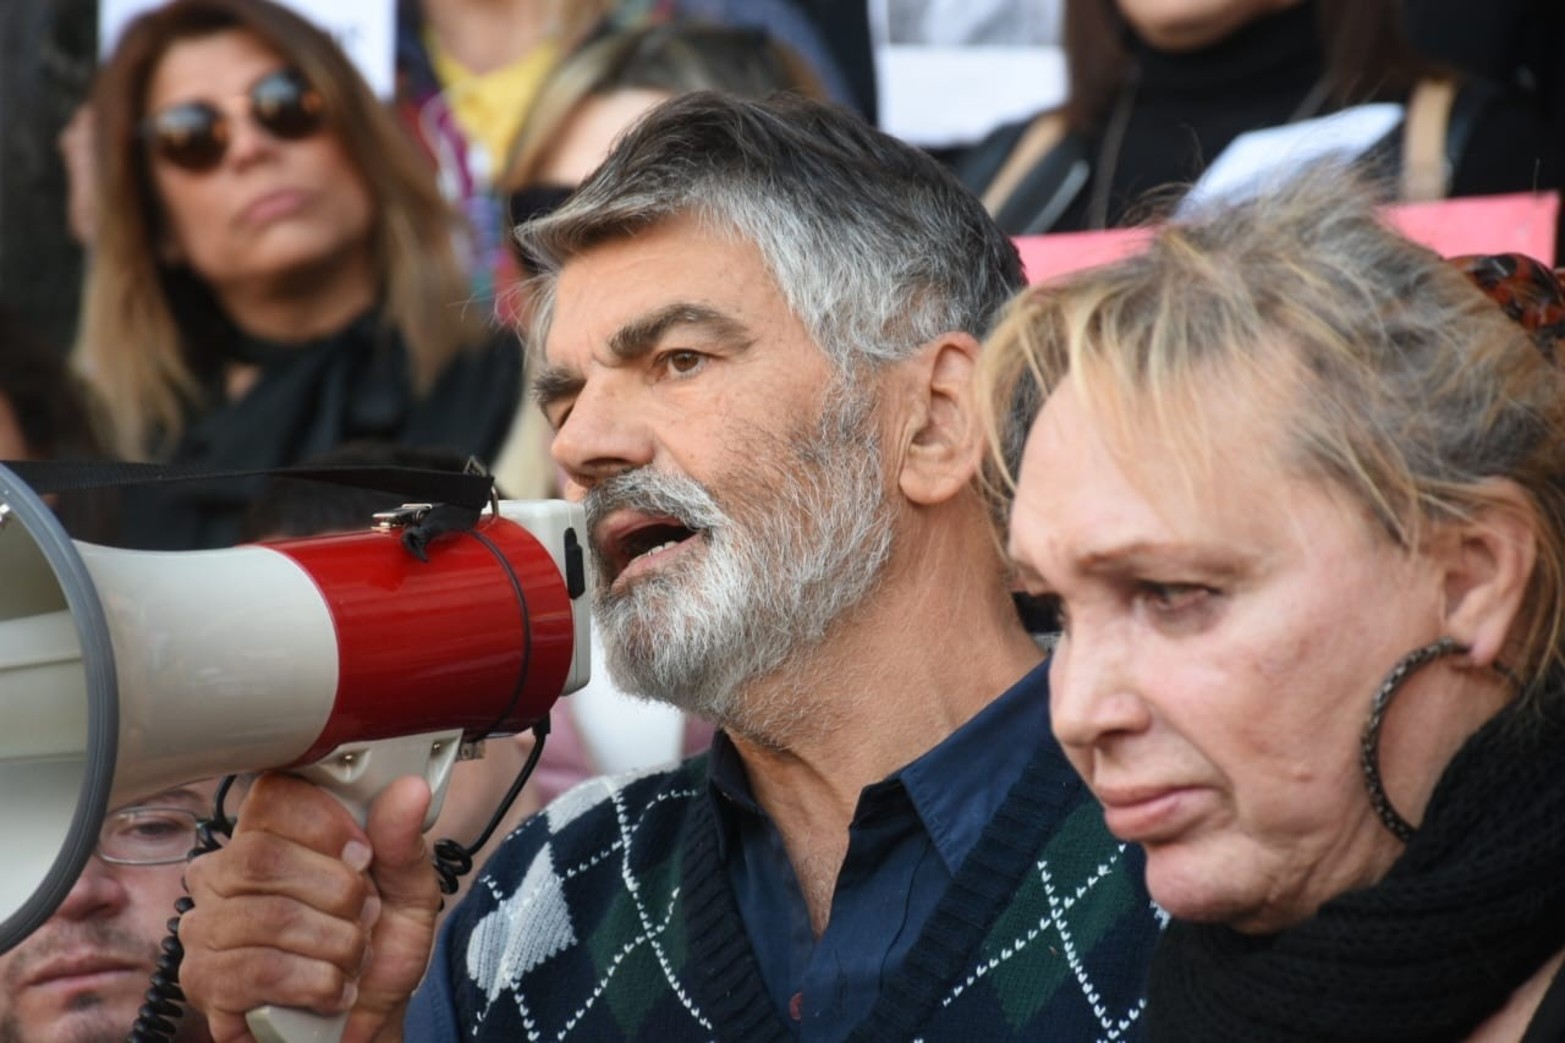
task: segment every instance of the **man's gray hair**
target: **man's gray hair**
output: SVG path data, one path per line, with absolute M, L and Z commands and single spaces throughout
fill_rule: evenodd
M 839 369 L 846 371 L 864 362 L 896 361 L 942 332 L 961 331 L 980 337 L 1023 281 L 1016 250 L 968 191 L 932 157 L 865 124 L 846 110 L 784 94 L 761 102 L 699 91 L 661 105 L 627 133 L 604 163 L 557 212 L 517 230 L 523 252 L 540 272 L 533 343 L 542 344 L 551 317 L 554 275 L 576 254 L 683 214 L 738 235 L 757 246 L 788 304 Z

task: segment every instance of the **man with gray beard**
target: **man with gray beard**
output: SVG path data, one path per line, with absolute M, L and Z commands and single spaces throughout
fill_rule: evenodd
M 1141 884 L 1138 856 L 1115 841 L 1049 733 L 1047 680 L 1038 646 L 1018 620 L 979 472 L 984 455 L 971 380 L 980 336 L 1022 279 L 1014 250 L 971 197 L 933 160 L 834 109 L 794 99 L 755 103 L 694 94 L 656 109 L 558 212 L 523 229 L 524 248 L 544 270 L 534 293 L 535 394 L 555 432 L 552 454 L 587 505 L 598 580 L 595 605 L 612 673 L 623 687 L 706 716 L 720 727 L 710 753 L 662 771 L 586 782 L 509 837 L 442 932 L 420 991 L 439 896 L 417 828 L 428 790 L 406 779 L 385 790 L 364 831 L 302 781 L 266 776 L 253 787 L 232 846 L 191 866 L 185 986 L 222 1039 L 243 1038 L 242 1012 L 265 1002 L 350 1013 L 349 1038 L 478 1039 L 1127 1039 L 1136 1036 L 1144 970 L 1160 924 Z
M 817 645 L 834 619 L 872 591 L 891 552 L 893 532 L 869 398 L 843 385 L 811 429 L 747 447 L 747 430 L 733 432 L 744 466 L 718 479 L 727 512 L 703 483 L 687 476 L 639 467 L 608 478 L 588 489 L 585 498 L 590 530 L 618 511 L 669 517 L 707 540 L 704 558 L 687 569 L 660 571 L 627 588 L 601 587 L 595 600 L 595 617 L 603 635 L 610 673 L 629 691 L 659 699 L 725 727 L 761 736 L 799 734 L 809 701 L 792 698 L 773 700 L 764 728 L 754 719 L 762 712 L 754 695 L 744 707 L 737 706 L 739 689 L 750 679 L 776 674 L 792 654 Z M 593 543 L 598 575 L 612 575 L 619 567 L 609 548 Z

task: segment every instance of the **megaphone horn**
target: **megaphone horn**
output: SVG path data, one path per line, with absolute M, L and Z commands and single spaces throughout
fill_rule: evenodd
M 325 784 L 357 812 L 396 774 L 426 773 L 438 795 L 462 741 L 526 730 L 589 677 L 587 575 L 580 545 L 586 522 L 580 506 L 559 501 L 503 501 L 471 530 L 442 535 L 429 545 L 427 563 L 403 550 L 396 514 L 363 532 L 209 551 L 159 552 L 118 550 L 70 540 L 39 496 L 0 465 L 0 808 L 0 831 L 18 841 L 0 864 L 0 952 L 10 949 L 53 913 L 92 854 L 105 813 L 128 801 L 200 778 L 281 768 L 299 770 Z

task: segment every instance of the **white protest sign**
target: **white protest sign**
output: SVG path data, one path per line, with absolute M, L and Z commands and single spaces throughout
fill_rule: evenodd
M 1025 118 L 1065 100 L 1066 70 L 1060 35 L 1063 0 L 869 0 L 869 20 L 874 47 L 880 128 L 920 146 L 943 148 L 973 143 L 1001 123 Z
M 378 96 L 389 100 L 394 91 L 395 26 L 395 0 L 278 0 L 283 4 L 317 24 L 337 41 Z M 143 11 L 160 6 L 167 0 L 99 0 L 99 26 L 100 56 L 106 57 L 117 42 L 127 23 Z

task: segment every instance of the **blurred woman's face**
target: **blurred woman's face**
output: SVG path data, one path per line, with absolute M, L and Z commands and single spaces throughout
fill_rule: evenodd
M 1122 16 L 1140 38 L 1155 49 L 1173 52 L 1192 50 L 1216 43 L 1255 19 L 1298 4 L 1303 0 L 1116 0 Z
M 230 30 L 176 42 L 165 52 L 149 82 L 146 116 L 179 116 L 187 103 L 201 103 L 218 113 L 226 147 L 198 168 L 151 144 L 148 153 L 165 224 L 161 248 L 167 260 L 188 265 L 222 296 L 225 287 L 292 284 L 307 292 L 321 273 L 352 259 L 362 267 L 370 248 L 373 208 L 369 190 L 330 127 L 255 118 L 256 103 L 287 69 L 278 53 L 245 30 Z
M 636 88 L 627 88 L 585 98 L 560 127 L 556 144 L 549 149 L 534 180 L 551 184 L 578 185 L 601 164 L 620 135 L 649 110 L 672 96 L 666 91 Z
M 1058 596 L 1067 623 L 1051 664 L 1052 724 L 1070 759 L 1104 805 L 1107 825 L 1116 836 L 1145 846 L 1151 895 L 1174 916 L 1260 932 L 1278 929 L 1310 915 L 1326 898 L 1380 878 L 1401 849 L 1372 811 L 1357 759 L 1360 735 L 1374 691 L 1397 659 L 1441 634 L 1442 580 L 1429 556 L 1402 552 L 1346 495 L 1321 482 L 1288 475 L 1277 464 L 1275 414 L 1229 391 L 1205 419 L 1213 453 L 1211 473 L 1182 467 L 1176 454 L 1154 437 L 1133 435 L 1111 443 L 1081 403 L 1071 377 L 1049 399 L 1027 441 L 1010 531 L 1011 550 L 1023 582 L 1035 593 Z M 1430 784 L 1471 723 L 1446 713 L 1453 669 L 1441 663 L 1414 674 L 1399 699 L 1418 720 L 1388 719 L 1383 767 L 1391 779 Z M 1416 823 L 1429 792 L 1392 788 L 1392 799 Z

